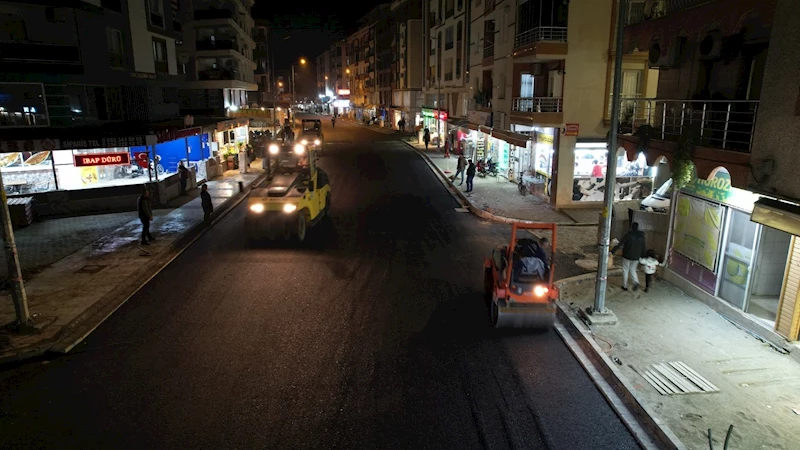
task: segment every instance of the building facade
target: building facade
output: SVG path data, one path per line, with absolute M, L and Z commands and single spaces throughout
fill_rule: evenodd
M 256 64 L 253 57 L 256 44 L 253 35 L 254 23 L 250 11 L 253 5 L 253 0 L 191 0 L 192 11 L 185 18 L 183 23 L 184 35 L 183 43 L 178 50 L 178 58 L 186 74 L 186 85 L 180 92 L 183 111 L 190 114 L 225 116 L 231 110 L 235 111 L 248 106 L 248 92 L 258 91 L 258 86 L 255 81 Z
M 800 13 L 797 2 L 780 0 L 689 1 L 666 1 L 658 8 L 633 16 L 625 29 L 625 51 L 630 54 L 645 52 L 649 66 L 658 69 L 657 93 L 651 98 L 622 100 L 622 126 L 627 135 L 620 140 L 630 159 L 640 151 L 650 165 L 662 164 L 671 167 L 686 151 L 694 167 L 694 178 L 678 192 L 669 192 L 668 206 L 669 222 L 667 247 L 670 257 L 665 277 L 742 325 L 773 342 L 797 341 L 800 333 L 800 239 L 800 208 L 797 204 L 800 191 L 792 179 L 794 147 L 792 136 L 797 131 L 797 86 L 800 81 L 796 54 L 800 38 L 794 20 Z
M 250 107 L 259 107 L 263 105 L 271 104 L 275 99 L 273 98 L 275 93 L 272 78 L 272 62 L 270 58 L 270 45 L 269 47 L 270 33 L 269 24 L 264 21 L 256 21 L 253 33 L 253 37 L 255 44 L 253 52 L 253 58 L 256 65 L 254 76 L 254 80 L 258 86 L 258 90 L 254 92 L 248 92 L 249 98 L 248 103 Z
M 439 145 L 446 137 L 456 146 L 460 146 L 458 119 L 466 119 L 468 110 L 470 66 L 469 58 L 470 40 L 470 10 L 479 7 L 466 0 L 424 0 L 424 35 L 427 45 L 425 46 L 424 105 L 419 125 L 430 130 L 435 143 Z
M 333 89 L 331 88 L 332 84 L 331 76 L 333 72 L 332 67 L 332 53 L 333 49 L 329 49 L 316 57 L 317 83 L 317 91 L 320 99 L 329 99 L 335 95 Z
M 421 117 L 423 104 L 422 89 L 423 48 L 424 44 L 422 15 L 424 7 L 422 0 L 396 0 L 390 4 L 391 15 L 394 25 L 391 46 L 392 63 L 388 81 L 391 87 L 391 95 L 386 122 L 389 127 L 397 128 L 402 118 L 405 123 L 405 129 L 410 130 L 418 121 L 417 117 Z

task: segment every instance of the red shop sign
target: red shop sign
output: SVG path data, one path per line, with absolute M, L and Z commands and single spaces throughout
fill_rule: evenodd
M 77 167 L 102 166 L 119 165 L 130 165 L 130 155 L 126 152 L 117 152 L 115 153 L 98 153 L 92 154 L 74 155 L 74 165 Z
M 571 124 L 567 123 L 565 127 L 564 134 L 566 136 L 578 136 L 579 134 L 579 124 Z

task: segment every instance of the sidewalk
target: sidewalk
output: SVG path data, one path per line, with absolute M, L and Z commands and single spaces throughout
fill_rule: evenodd
M 160 210 L 152 224 L 151 231 L 156 240 L 143 251 L 139 248 L 141 225 L 134 212 L 128 213 L 126 221 L 115 217 L 82 234 L 88 236 L 95 231 L 94 240 L 71 254 L 50 263 L 36 275 L 25 279 L 30 313 L 34 319 L 36 330 L 29 334 L 11 334 L 5 329 L 0 330 L 0 363 L 37 355 L 49 350 L 66 352 L 79 342 L 120 306 L 143 284 L 156 273 L 207 227 L 202 225 L 203 214 L 199 197 L 199 188 L 191 191 L 194 198 L 171 210 Z M 240 174 L 236 171 L 227 171 L 223 177 L 207 182 L 218 219 L 231 207 L 245 197 L 239 194 L 239 181 L 246 187 L 260 179 L 263 173 L 262 169 L 252 168 L 249 174 Z M 9 291 L 2 291 L 3 300 L 0 304 L 0 325 L 14 323 L 15 313 Z M 33 235 L 29 239 L 39 238 L 45 241 L 44 245 L 53 245 L 54 238 L 51 234 L 41 237 Z M 100 216 L 74 218 L 74 224 L 79 224 L 81 219 L 87 223 Z M 100 232 L 101 227 L 121 223 L 116 229 Z M 55 226 L 42 226 L 38 230 L 53 230 Z M 57 257 L 57 253 L 48 253 L 51 260 Z
M 599 220 L 599 209 L 575 209 L 556 211 L 543 199 L 533 194 L 522 196 L 519 192 L 516 184 L 508 181 L 503 176 L 482 178 L 478 177 L 473 178 L 474 188 L 472 193 L 464 193 L 468 201 L 477 209 L 496 217 L 538 222 L 552 222 L 561 225 L 597 225 Z M 434 146 L 426 151 L 424 145 L 418 143 L 415 137 L 403 139 L 418 151 L 424 154 L 448 177 L 454 175 L 456 171 L 457 157 L 453 153 L 450 158 L 445 158 L 442 150 L 437 152 Z M 459 185 L 460 177 L 454 184 L 462 193 L 465 189 L 465 185 Z
M 666 281 L 657 281 L 648 293 L 621 290 L 621 276 L 610 276 L 606 307 L 612 310 L 619 321 L 614 325 L 599 325 L 589 328 L 575 312 L 593 305 L 595 275 L 560 281 L 561 306 L 572 325 L 578 327 L 599 353 L 595 356 L 616 373 L 635 399 L 647 408 L 651 417 L 660 418 L 687 449 L 709 449 L 707 431 L 711 429 L 715 448 L 721 448 L 729 425 L 734 424 L 729 449 L 800 449 L 800 439 L 795 432 L 800 426 L 800 364 L 732 324 L 703 303 L 688 296 Z M 714 385 L 720 391 L 682 394 L 662 394 L 646 379 L 653 371 L 660 379 L 665 377 L 651 365 L 680 361 Z M 695 386 L 688 380 L 677 377 L 687 387 Z

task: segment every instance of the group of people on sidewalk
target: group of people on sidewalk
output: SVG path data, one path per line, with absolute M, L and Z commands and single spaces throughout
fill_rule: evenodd
M 637 271 L 639 264 L 642 265 L 645 276 L 645 287 L 644 292 L 649 292 L 653 278 L 659 265 L 663 266 L 665 264 L 659 261 L 657 255 L 653 249 L 647 249 L 645 235 L 639 228 L 639 224 L 635 221 L 631 226 L 631 230 L 609 251 L 613 255 L 621 246 L 623 262 L 622 264 L 623 276 L 622 290 L 628 291 L 628 279 L 631 278 L 634 284 L 632 288 L 635 292 L 639 287 L 639 281 Z
M 465 192 L 469 193 L 473 191 L 473 182 L 476 172 L 476 166 L 471 159 L 466 159 L 462 153 L 459 153 L 456 169 L 456 173 L 451 177 L 451 181 L 455 182 L 455 180 L 460 175 L 461 179 L 459 186 L 464 183 L 464 176 L 466 173 L 466 184 L 467 184 Z
M 149 189 L 145 187 L 141 195 L 137 201 L 137 211 L 138 217 L 142 225 L 141 238 L 141 245 L 148 245 L 156 239 L 150 234 L 150 224 L 154 219 L 153 209 L 151 199 L 151 195 Z M 211 222 L 214 209 L 211 197 L 208 191 L 208 184 L 203 184 L 201 188 L 200 199 L 201 197 L 201 204 L 204 214 L 204 223 L 208 226 Z

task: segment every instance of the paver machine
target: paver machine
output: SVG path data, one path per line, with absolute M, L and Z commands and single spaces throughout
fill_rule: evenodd
M 491 323 L 495 328 L 513 328 L 548 329 L 553 326 L 556 314 L 557 289 L 553 283 L 557 225 L 549 223 L 513 223 L 511 231 L 511 239 L 507 246 L 498 247 L 493 250 L 492 256 L 484 259 L 485 297 Z M 549 245 L 545 245 L 527 230 L 550 231 Z

